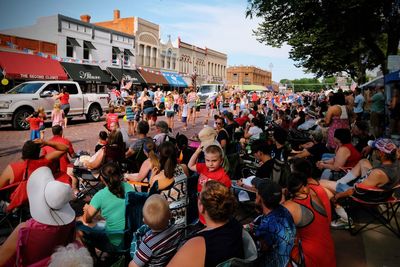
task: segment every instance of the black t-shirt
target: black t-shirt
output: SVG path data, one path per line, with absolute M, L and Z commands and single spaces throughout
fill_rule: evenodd
M 153 107 L 153 102 L 150 100 L 146 100 L 143 104 L 143 108 L 145 109 L 146 108 Z
M 273 169 L 274 161 L 271 159 L 262 164 L 261 166 L 257 168 L 255 176 L 261 178 L 271 178 Z
M 321 143 L 318 143 L 307 149 L 307 150 L 312 156 L 312 158 L 315 162 L 319 160 L 321 160 L 323 154 L 325 153 L 329 153 L 328 149 L 327 149 L 325 144 Z
M 364 147 L 368 146 L 368 142 L 369 140 L 373 140 L 376 139 L 372 136 L 358 136 L 357 138 L 357 142 L 355 146 L 356 149 L 361 153 Z
M 229 144 L 230 140 L 229 135 L 228 135 L 226 130 L 224 129 L 223 129 L 219 131 L 217 136 L 217 140 L 220 144 L 222 140 L 226 140 L 226 144 Z
M 230 140 L 233 140 L 234 135 L 235 131 L 235 129 L 239 126 L 235 121 L 234 123 L 226 125 L 225 128 L 226 131 L 228 132 Z
M 244 259 L 244 254 L 242 234 L 243 229 L 241 224 L 234 219 L 233 219 L 224 225 L 213 229 L 199 232 L 196 236 L 202 236 L 205 240 L 206 249 L 205 262 L 205 267 L 213 267 L 217 265 L 222 262 L 234 257 L 240 258 Z

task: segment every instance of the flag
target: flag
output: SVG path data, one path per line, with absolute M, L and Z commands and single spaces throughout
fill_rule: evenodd
M 132 82 L 131 80 L 130 82 L 129 82 L 125 85 L 125 89 L 127 90 L 131 90 L 130 89 L 133 83 Z
M 26 48 L 25 49 L 24 47 L 23 52 L 29 54 L 34 54 L 34 51 Z
M 13 42 L 6 42 L 6 45 L 11 48 L 16 49 L 18 46 L 17 45 L 12 43 Z

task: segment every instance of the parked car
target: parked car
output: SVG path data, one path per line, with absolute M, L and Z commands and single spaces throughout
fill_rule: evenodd
M 46 115 L 50 116 L 55 102 L 53 96 L 59 93 L 61 87 L 66 87 L 66 90 L 70 95 L 69 101 L 70 105 L 70 110 L 68 114 L 68 118 L 85 115 L 88 121 L 99 121 L 102 115 L 108 108 L 108 94 L 83 93 L 78 83 L 71 81 L 33 81 L 20 84 L 4 94 L 0 94 L 0 124 L 12 123 L 13 128 L 25 130 L 29 129 L 29 125 L 25 119 L 41 106 L 45 109 Z

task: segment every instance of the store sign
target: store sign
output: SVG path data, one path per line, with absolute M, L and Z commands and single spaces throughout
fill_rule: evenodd
M 44 75 L 28 74 L 19 74 L 19 77 L 23 79 L 32 79 L 49 80 L 58 80 L 59 78 L 58 76 Z
M 89 72 L 79 71 L 79 76 L 81 79 L 92 80 L 101 80 L 101 78 L 102 77 L 93 75 Z
M 128 74 L 124 74 L 123 77 L 124 80 L 132 81 L 136 82 L 139 80 L 135 77 L 133 77 Z

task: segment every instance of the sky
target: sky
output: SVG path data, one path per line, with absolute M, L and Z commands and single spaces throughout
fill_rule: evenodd
M 60 14 L 78 19 L 83 14 L 90 14 L 92 22 L 112 20 L 114 9 L 119 9 L 122 17 L 137 16 L 160 25 L 161 39 L 166 42 L 170 34 L 173 41 L 180 37 L 182 41 L 201 47 L 206 47 L 228 54 L 228 66 L 241 65 L 253 65 L 272 72 L 273 81 L 284 79 L 310 78 L 313 74 L 306 74 L 303 69 L 294 67 L 295 62 L 289 59 L 290 46 L 285 45 L 280 48 L 274 48 L 258 42 L 252 32 L 261 20 L 255 19 L 251 20 L 245 17 L 245 13 L 247 5 L 247 0 L 162 0 L 11 0 L 0 0 L 0 30 L 33 25 L 38 17 Z

